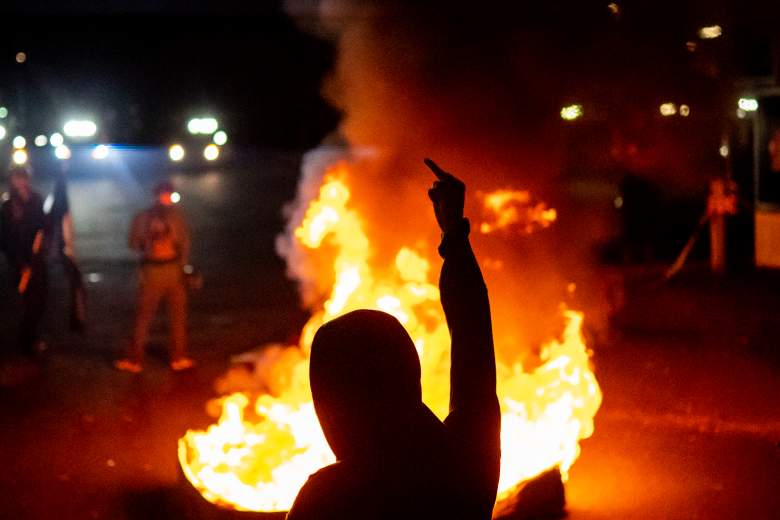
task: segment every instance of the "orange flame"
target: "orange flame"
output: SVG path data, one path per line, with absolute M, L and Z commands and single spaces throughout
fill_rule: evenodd
M 319 191 L 319 197 L 311 202 L 294 233 L 297 243 L 314 254 L 326 242 L 337 251 L 333 265 L 334 283 L 328 299 L 304 326 L 300 345 L 303 355 L 290 371 L 279 395 L 260 395 L 252 405 L 248 394 L 236 393 L 223 398 L 221 418 L 205 431 L 190 430 L 179 440 L 178 457 L 185 476 L 206 499 L 214 503 L 241 510 L 262 511 L 287 510 L 310 474 L 335 460 L 320 429 L 313 407 L 308 380 L 308 355 L 314 333 L 323 323 L 357 308 L 380 309 L 393 315 L 406 327 L 421 357 L 424 402 L 441 418 L 447 415 L 449 394 L 449 334 L 439 300 L 439 288 L 430 281 L 430 262 L 418 252 L 405 246 L 398 251 L 391 274 L 379 276 L 370 267 L 371 246 L 358 214 L 349 207 L 350 191 L 345 180 L 348 173 L 344 164 L 330 169 Z M 565 309 L 566 326 L 561 339 L 548 342 L 541 352 L 542 365 L 527 373 L 520 363 L 498 365 L 498 393 L 502 409 L 502 458 L 498 500 L 508 497 L 517 485 L 552 467 L 560 467 L 563 477 L 579 455 L 579 442 L 593 433 L 593 418 L 601 402 L 601 391 L 589 364 L 589 354 L 580 332 L 583 314 Z
M 479 228 L 481 233 L 488 234 L 501 230 L 516 228 L 526 233 L 531 233 L 537 229 L 549 227 L 557 218 L 557 211 L 553 208 L 549 208 L 542 201 L 532 205 L 530 193 L 525 190 L 515 190 L 501 189 L 485 194 L 478 194 L 483 200 L 484 216 Z

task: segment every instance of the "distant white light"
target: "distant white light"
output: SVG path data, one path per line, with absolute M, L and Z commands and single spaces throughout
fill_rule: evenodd
M 206 160 L 211 161 L 216 160 L 219 156 L 220 150 L 218 146 L 214 144 L 209 144 L 204 148 L 203 155 Z
M 6 128 L 2 125 L 0 125 L 0 140 L 4 139 L 6 137 L 7 133 Z
M 91 137 L 95 135 L 97 131 L 97 126 L 95 122 L 90 120 L 71 120 L 66 122 L 63 129 L 66 136 L 74 138 L 82 138 Z
M 28 155 L 25 149 L 18 149 L 13 152 L 12 157 L 13 162 L 17 165 L 22 165 L 26 163 L 28 159 Z
M 87 278 L 90 283 L 98 283 L 102 281 L 103 277 L 100 273 L 94 272 L 87 274 Z
M 583 113 L 582 105 L 578 104 L 571 104 L 573 105 L 566 106 L 561 109 L 560 114 L 561 118 L 568 121 L 572 121 L 582 117 Z
M 179 203 L 181 199 L 181 195 L 177 192 L 173 191 L 175 192 L 171 193 L 171 200 L 174 204 Z
M 225 131 L 221 130 L 219 131 L 218 131 L 214 134 L 212 139 L 215 144 L 221 146 L 225 145 L 228 139 L 228 137 Z
M 18 52 L 15 57 L 17 63 L 23 63 L 27 60 L 27 56 L 25 52 Z
M 12 142 L 14 148 L 17 149 L 21 149 L 26 147 L 26 140 L 24 136 L 18 135 L 19 136 L 15 136 Z
M 50 145 L 56 148 L 57 147 L 63 145 L 64 141 L 64 137 L 60 133 L 56 132 L 50 136 L 49 141 Z
M 660 104 L 659 110 L 662 116 L 668 117 L 673 115 L 677 113 L 677 108 L 675 104 L 670 102 Z
M 757 111 L 759 106 L 758 100 L 751 98 L 740 98 L 738 101 L 738 107 L 746 112 L 750 112 Z
M 62 160 L 66 160 L 71 158 L 71 151 L 66 145 L 62 144 L 55 148 L 55 155 L 58 159 Z
M 721 157 L 726 158 L 729 156 L 729 152 L 730 152 L 728 144 L 725 144 L 725 143 L 720 146 L 719 151 L 719 155 L 720 153 Z
M 0 118 L 6 118 L 8 115 L 8 109 L 4 106 L 0 106 Z
M 44 135 L 39 135 L 34 138 L 34 142 L 35 146 L 40 147 L 46 146 L 48 142 L 48 138 Z
M 103 160 L 107 158 L 109 154 L 110 149 L 107 145 L 101 144 L 94 147 L 91 153 L 93 159 L 98 160 Z
M 188 131 L 192 134 L 210 135 L 217 131 L 219 127 L 218 122 L 214 117 L 205 117 L 203 118 L 194 118 L 189 121 L 187 125 Z
M 170 146 L 168 152 L 169 157 L 172 161 L 176 162 L 180 161 L 184 158 L 185 154 L 185 149 L 179 144 L 175 144 Z
M 679 115 L 683 117 L 688 117 L 690 114 L 690 107 L 685 104 L 681 104 L 679 108 Z
M 709 26 L 703 27 L 699 30 L 698 34 L 701 39 L 712 39 L 720 37 L 722 34 L 722 28 L 718 25 Z

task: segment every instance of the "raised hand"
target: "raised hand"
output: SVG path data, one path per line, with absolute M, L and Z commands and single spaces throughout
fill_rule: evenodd
M 451 174 L 442 169 L 431 159 L 426 158 L 424 162 L 437 178 L 433 185 L 428 191 L 428 195 L 433 204 L 435 215 L 442 232 L 447 233 L 451 231 L 456 231 L 462 228 L 465 197 L 465 184 Z

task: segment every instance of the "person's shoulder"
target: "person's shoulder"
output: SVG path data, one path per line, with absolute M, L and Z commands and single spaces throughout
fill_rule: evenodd
M 296 498 L 288 516 L 290 520 L 316 518 L 322 518 L 323 514 L 334 514 L 342 509 L 342 498 L 344 474 L 344 469 L 341 464 L 337 462 L 319 470 L 311 475 L 301 488 Z
M 152 215 L 155 211 L 155 206 L 150 206 L 136 212 L 134 216 L 134 219 L 138 219 L 147 218 Z
M 321 469 L 311 475 L 307 481 L 306 485 L 324 487 L 330 488 L 336 486 L 341 486 L 347 472 L 345 466 L 342 462 L 336 462 Z

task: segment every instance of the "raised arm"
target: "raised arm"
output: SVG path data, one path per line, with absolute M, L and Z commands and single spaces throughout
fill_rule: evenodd
M 465 185 L 459 180 L 436 165 L 433 161 L 426 159 L 426 163 L 438 179 L 429 191 L 438 223 L 442 231 L 442 240 L 439 251 L 444 260 L 439 283 L 443 307 L 452 339 L 451 389 L 450 410 L 453 411 L 463 406 L 469 407 L 474 406 L 482 408 L 496 400 L 496 376 L 495 361 L 489 303 L 485 283 L 469 242 L 469 222 L 463 216 Z
M 450 413 L 445 422 L 461 451 L 471 487 L 485 506 L 487 517 L 495 499 L 500 461 L 500 412 L 496 391 L 496 370 L 490 311 L 487 290 L 479 267 L 469 242 L 469 222 L 463 216 L 465 184 L 436 165 L 433 161 L 426 159 L 426 164 L 438 178 L 428 192 L 443 236 L 439 251 L 444 260 L 439 282 L 442 304 L 452 339 Z

